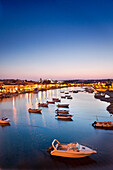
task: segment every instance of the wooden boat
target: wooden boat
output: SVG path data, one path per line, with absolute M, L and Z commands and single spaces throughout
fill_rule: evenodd
M 51 99 L 55 102 L 60 102 L 62 101 L 58 98 L 53 98 Z
M 55 101 L 47 101 L 48 104 L 55 104 Z
M 60 110 L 56 109 L 55 111 L 58 113 L 62 113 L 67 114 L 69 113 L 69 110 Z
M 71 158 L 79 158 L 86 157 L 94 153 L 96 153 L 98 152 L 88 147 L 82 145 L 78 143 L 77 143 L 61 144 L 58 140 L 54 139 L 52 143 L 52 145 L 49 149 L 48 147 L 48 151 L 50 151 L 50 154 L 54 156 L 66 157 Z
M 56 115 L 57 119 L 70 119 L 74 116 L 73 115 L 65 114 L 61 114 L 59 113 Z
M 32 109 L 30 108 L 28 109 L 29 113 L 41 113 L 41 110 L 43 109 Z
M 38 106 L 41 107 L 48 107 L 48 103 L 38 103 Z
M 95 121 L 92 125 L 92 126 L 102 128 L 113 128 L 113 122 L 109 121 Z
M 0 124 L 9 124 L 10 123 L 10 119 L 5 117 L 2 117 L 0 120 Z
M 68 108 L 69 106 L 69 104 L 58 104 L 57 107 L 63 107 Z

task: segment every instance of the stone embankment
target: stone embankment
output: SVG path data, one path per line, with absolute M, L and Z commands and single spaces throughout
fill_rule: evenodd
M 109 102 L 110 104 L 106 109 L 108 110 L 110 114 L 113 114 L 113 91 L 108 91 L 108 90 L 104 92 L 98 92 L 93 96 L 96 98 L 101 100 L 102 101 Z M 107 94 L 109 97 L 106 97 Z

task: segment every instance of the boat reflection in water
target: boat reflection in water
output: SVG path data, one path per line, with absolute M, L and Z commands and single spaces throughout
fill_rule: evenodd
M 1 127 L 3 128 L 9 126 L 11 126 L 10 123 L 6 123 L 8 124 L 0 124 Z
M 89 157 L 82 158 L 78 159 L 80 158 L 76 159 L 73 159 L 61 157 L 56 157 L 51 155 L 51 158 L 55 165 L 56 163 L 58 168 L 59 166 L 59 170 L 61 166 L 62 163 L 62 169 L 68 169 L 66 170 L 71 169 L 76 169 L 77 167 L 82 169 L 83 166 L 83 170 L 85 165 L 88 166 L 89 166 L 93 169 L 94 166 L 97 162 Z

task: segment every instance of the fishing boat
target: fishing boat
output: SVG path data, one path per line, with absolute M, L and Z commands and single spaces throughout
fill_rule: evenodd
M 48 107 L 48 103 L 38 103 L 38 106 L 41 107 Z
M 43 109 L 32 109 L 30 108 L 28 109 L 29 113 L 41 113 L 41 110 Z
M 53 98 L 51 99 L 55 102 L 60 102 L 62 101 L 58 98 Z
M 0 120 L 0 124 L 9 124 L 10 123 L 10 119 L 6 117 L 2 117 Z
M 69 104 L 58 104 L 57 107 L 63 107 L 68 108 L 69 106 Z
M 109 121 L 96 121 L 93 123 L 92 124 L 93 127 L 106 128 L 113 128 L 113 122 Z
M 61 114 L 59 113 L 56 115 L 57 119 L 70 119 L 74 116 L 73 115 L 65 114 Z
M 77 143 L 61 144 L 58 140 L 54 139 L 52 143 L 52 144 L 53 145 L 46 150 L 50 151 L 50 154 L 54 156 L 64 157 L 73 158 L 81 158 L 86 157 L 94 153 L 97 153 L 97 151 L 85 146 L 78 143 Z
M 58 113 L 62 113 L 67 114 L 69 113 L 69 110 L 60 110 L 56 109 L 55 111 Z
M 47 101 L 48 104 L 55 104 L 55 101 Z

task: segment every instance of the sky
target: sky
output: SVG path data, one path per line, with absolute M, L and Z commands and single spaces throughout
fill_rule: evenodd
M 104 79 L 113 78 L 113 0 L 0 0 L 0 79 L 16 79 L 39 80 L 40 78 L 44 79 L 48 78 L 56 80 L 77 79 Z

